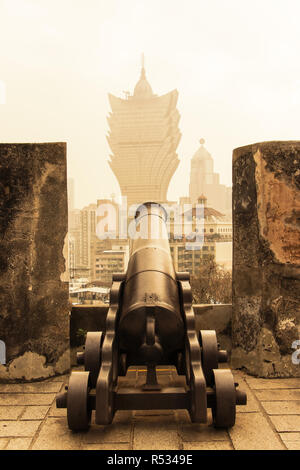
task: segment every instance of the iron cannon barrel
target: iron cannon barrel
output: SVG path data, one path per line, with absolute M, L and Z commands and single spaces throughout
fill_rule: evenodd
M 125 278 L 119 326 L 120 341 L 121 347 L 133 352 L 137 350 L 145 340 L 147 318 L 152 317 L 155 321 L 155 335 L 164 352 L 171 352 L 183 347 L 184 326 L 180 308 L 178 285 L 171 255 L 166 224 L 167 214 L 165 210 L 159 203 L 146 203 L 138 207 L 135 217 L 136 231 L 132 244 L 130 258 Z
M 117 410 L 188 409 L 192 422 L 201 423 L 207 422 L 207 407 L 212 408 L 213 425 L 220 428 L 229 428 L 234 425 L 236 417 L 236 405 L 245 405 L 247 401 L 246 394 L 238 389 L 230 369 L 218 368 L 218 363 L 227 360 L 227 352 L 219 349 L 215 330 L 197 330 L 188 273 L 175 273 L 170 251 L 166 224 L 167 215 L 163 207 L 154 203 L 146 203 L 138 208 L 135 218 L 137 233 L 132 242 L 130 258 L 126 274 L 120 273 L 113 276 L 113 282 L 110 294 L 110 307 L 107 314 L 105 332 L 95 331 L 87 333 L 84 352 L 78 355 L 78 363 L 84 364 L 85 371 L 72 371 L 67 391 L 58 395 L 56 401 L 58 409 L 67 407 L 67 416 L 69 428 L 74 431 L 87 430 L 90 424 L 92 409 L 96 410 L 95 418 L 96 424 L 106 425 L 111 423 Z M 187 386 L 163 387 L 156 370 L 158 364 L 175 366 L 179 375 L 185 375 Z M 118 381 L 118 377 L 126 375 L 129 366 L 146 366 L 146 382 L 140 387 L 132 383 L 132 387 L 125 387 Z

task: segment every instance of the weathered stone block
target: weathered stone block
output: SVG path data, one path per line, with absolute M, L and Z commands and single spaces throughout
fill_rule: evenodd
M 292 365 L 292 343 L 300 338 L 300 162 L 300 140 L 287 142 L 263 142 L 235 149 L 233 153 L 233 319 L 232 323 L 233 341 L 232 363 L 234 367 L 244 368 L 252 374 L 264 377 L 285 376 L 300 376 L 300 365 Z
M 0 380 L 27 380 L 38 379 L 65 372 L 69 367 L 69 321 L 68 284 L 62 282 L 61 276 L 65 269 L 65 262 L 62 254 L 67 228 L 66 143 L 46 143 L 44 144 L 0 144 L 0 339 L 4 341 L 6 346 L 6 366 L 0 365 Z

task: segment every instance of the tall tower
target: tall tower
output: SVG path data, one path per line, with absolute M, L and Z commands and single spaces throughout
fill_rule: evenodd
M 107 138 L 112 152 L 109 163 L 119 183 L 122 195 L 127 197 L 128 207 L 133 204 L 139 204 L 146 201 L 165 202 L 167 198 L 167 192 L 170 181 L 179 163 L 176 151 L 181 136 L 178 126 L 180 116 L 176 107 L 178 96 L 177 89 L 161 96 L 154 95 L 151 87 L 146 78 L 144 63 L 142 65 L 140 78 L 136 85 L 132 96 L 127 93 L 125 100 L 109 94 L 111 109 L 108 119 L 110 130 Z
M 205 195 L 209 206 L 222 212 L 229 212 L 231 209 L 230 201 L 228 196 L 230 188 L 228 188 L 224 185 L 220 184 L 218 173 L 214 173 L 214 162 L 211 155 L 204 146 L 205 140 L 200 138 L 200 147 L 193 156 L 191 160 L 189 194 L 192 205 L 193 204 L 197 203 L 200 195 Z
M 74 178 L 68 178 L 67 180 L 68 198 L 68 210 L 69 212 L 73 210 L 74 210 L 75 205 L 74 198 Z
M 191 160 L 190 180 L 189 193 L 192 204 L 197 203 L 199 196 L 203 193 L 207 198 L 207 190 L 206 185 L 213 185 L 213 160 L 210 154 L 204 146 L 205 140 L 200 138 L 200 147 L 193 156 Z

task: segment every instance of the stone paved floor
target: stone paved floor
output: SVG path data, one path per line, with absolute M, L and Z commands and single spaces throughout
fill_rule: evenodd
M 270 380 L 253 378 L 240 372 L 234 372 L 235 378 L 240 384 L 240 389 L 246 391 L 248 396 L 248 405 L 237 407 L 237 417 L 235 426 L 230 431 L 213 429 L 210 414 L 208 424 L 191 424 L 187 412 L 181 411 L 155 411 L 117 412 L 111 426 L 99 426 L 92 423 L 89 432 L 73 433 L 68 429 L 66 419 L 66 409 L 56 409 L 55 402 L 56 394 L 63 389 L 68 380 L 67 376 L 59 377 L 38 383 L 26 384 L 0 384 L 0 449 L 13 450 L 31 449 L 35 450 L 54 449 L 116 450 L 139 449 L 211 450 L 280 449 L 300 449 L 300 379 L 278 379 Z M 144 371 L 130 370 L 124 381 L 139 384 L 145 381 Z M 165 384 L 174 378 L 174 372 L 162 369 L 159 373 L 159 380 Z

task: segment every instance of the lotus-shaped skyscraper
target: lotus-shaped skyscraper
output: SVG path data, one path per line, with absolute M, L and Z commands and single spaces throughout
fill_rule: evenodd
M 128 207 L 132 204 L 139 204 L 145 201 L 166 202 L 169 183 L 179 163 L 176 151 L 181 136 L 178 126 L 180 115 L 176 107 L 178 96 L 178 91 L 174 90 L 164 95 L 160 96 L 153 94 L 152 89 L 146 78 L 144 66 L 141 68 L 141 76 L 135 87 L 133 95 L 128 95 L 125 100 L 109 94 L 111 109 L 108 119 L 110 130 L 107 138 L 112 152 L 109 163 L 119 183 L 122 196 L 126 196 Z

